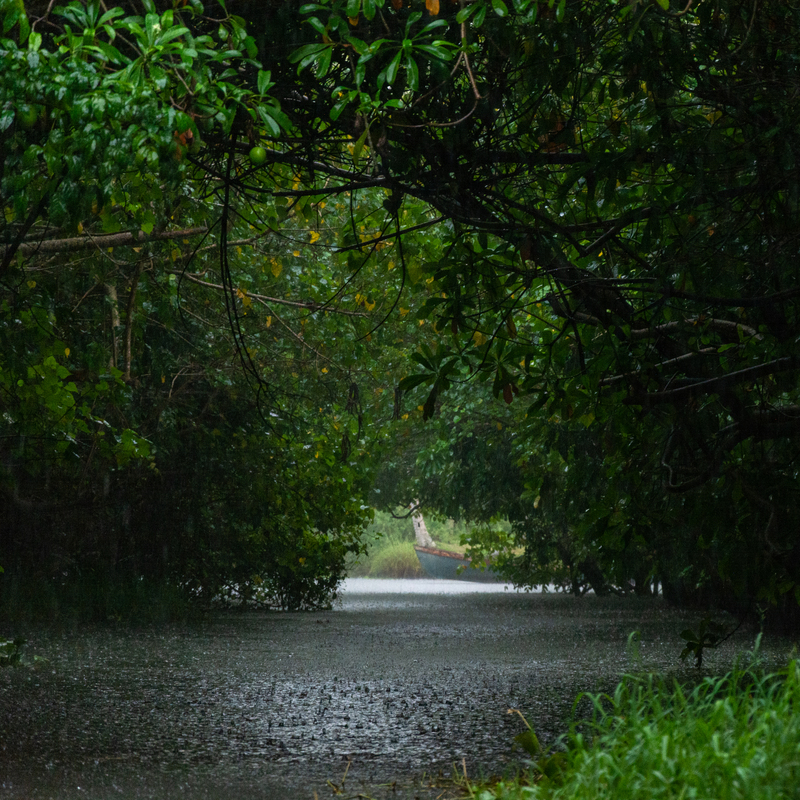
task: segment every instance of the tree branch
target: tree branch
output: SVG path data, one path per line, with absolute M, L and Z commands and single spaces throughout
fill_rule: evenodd
M 143 231 L 135 232 L 124 232 L 94 236 L 89 235 L 65 239 L 57 239 L 22 243 L 15 250 L 25 256 L 79 251 L 93 248 L 102 249 L 110 247 L 132 246 L 154 241 L 169 240 L 207 233 L 208 229 L 204 227 L 196 227 L 175 231 L 167 231 L 147 234 Z M 14 254 L 13 244 L 5 247 L 4 254 L 5 258 L 10 258 L 9 253 Z

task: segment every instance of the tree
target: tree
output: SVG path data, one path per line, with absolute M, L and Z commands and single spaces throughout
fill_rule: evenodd
M 220 32 L 199 6 L 158 14 L 151 2 L 140 21 L 118 20 L 137 44 L 118 52 L 107 30 L 117 18 L 77 21 L 64 35 L 82 73 L 93 68 L 106 87 L 133 81 L 168 122 L 146 138 L 146 164 L 183 176 L 196 169 L 175 219 L 161 181 L 146 179 L 134 204 L 145 225 L 151 188 L 162 214 L 156 234 L 205 226 L 215 239 L 217 279 L 174 265 L 174 292 L 190 283 L 222 294 L 235 348 L 263 407 L 289 419 L 303 406 L 280 399 L 304 393 L 276 391 L 279 372 L 252 355 L 259 339 L 244 311 L 281 300 L 318 318 L 334 308 L 351 313 L 352 341 L 336 340 L 351 371 L 374 365 L 384 381 L 394 381 L 405 348 L 415 348 L 416 371 L 398 387 L 425 420 L 440 414 L 448 391 L 483 384 L 515 410 L 525 403 L 529 420 L 512 446 L 520 464 L 544 434 L 561 443 L 560 456 L 602 463 L 604 492 L 578 520 L 580 541 L 606 551 L 637 552 L 665 582 L 672 595 L 750 604 L 800 599 L 793 519 L 797 507 L 795 443 L 800 417 L 795 387 L 797 162 L 796 73 L 798 10 L 789 5 L 732 0 L 693 3 L 542 0 L 440 2 L 436 0 L 325 0 L 302 7 L 278 1 L 240 6 L 242 17 L 226 17 Z M 265 292 L 231 257 L 234 238 L 280 239 L 301 219 L 329 290 L 298 269 L 295 288 L 311 295 L 288 298 Z M 26 227 L 78 202 L 50 200 L 64 193 L 58 170 L 43 171 L 38 150 L 14 149 L 14 172 L 3 173 L 8 187 L 35 161 L 39 188 L 14 210 L 10 251 L 24 254 Z M 32 122 L 27 76 L 5 84 L 5 129 L 22 138 Z M 67 169 L 63 182 L 89 210 L 92 181 L 76 181 Z M 77 165 L 70 136 L 50 142 L 59 125 L 49 127 L 49 148 Z M 341 204 L 335 224 L 309 225 L 324 205 Z M 526 480 L 532 493 L 551 465 L 538 462 Z M 209 124 L 196 155 L 182 149 L 200 138 L 200 123 Z M 21 63 L 30 57 L 16 44 L 5 48 Z M 391 393 L 386 385 L 377 406 L 386 409 Z M 406 323 L 412 315 L 425 324 L 412 332 Z M 339 408 L 355 405 L 340 392 Z M 391 412 L 402 417 L 398 394 Z M 347 430 L 340 448 L 353 446 Z
M 620 511 L 631 523 L 655 484 L 668 498 L 639 526 L 651 531 L 673 521 L 692 561 L 670 565 L 673 581 L 691 592 L 703 581 L 713 597 L 775 603 L 797 589 L 797 540 L 791 522 L 796 512 L 797 359 L 796 248 L 798 122 L 792 98 L 797 89 L 798 10 L 786 4 L 640 2 L 502 2 L 438 3 L 329 0 L 304 6 L 310 40 L 291 55 L 301 77 L 282 74 L 278 82 L 297 94 L 290 114 L 311 157 L 291 152 L 309 187 L 383 187 L 388 230 L 405 244 L 402 213 L 420 203 L 430 209 L 430 237 L 438 239 L 436 260 L 403 259 L 406 272 L 422 269 L 439 291 L 421 313 L 435 320 L 441 340 L 414 381 L 428 379 L 425 417 L 434 415 L 439 394 L 468 371 L 491 378 L 495 395 L 513 401 L 518 391 L 553 418 L 596 426 L 606 449 L 605 468 Z M 352 136 L 353 158 L 341 145 Z
M 289 123 L 269 95 L 270 77 L 250 59 L 254 46 L 237 17 L 210 20 L 199 5 L 159 13 L 149 2 L 142 17 L 75 3 L 30 22 L 21 5 L 4 5 L 0 118 L 2 142 L 2 288 L 0 380 L 2 411 L 2 523 L 3 601 L 8 609 L 16 593 L 79 597 L 93 614 L 115 615 L 121 588 L 166 582 L 205 602 L 234 587 L 237 597 L 289 608 L 312 608 L 329 603 L 350 554 L 361 551 L 360 533 L 371 515 L 364 500 L 370 446 L 380 434 L 366 413 L 377 397 L 366 345 L 348 338 L 332 353 L 328 345 L 356 324 L 368 331 L 374 302 L 359 294 L 331 303 L 328 289 L 340 281 L 336 263 L 314 264 L 312 244 L 320 235 L 319 207 L 289 208 L 285 200 L 254 205 L 249 198 L 231 198 L 218 174 L 227 164 L 200 139 L 225 142 L 243 109 L 257 104 L 260 121 L 279 131 Z M 281 236 L 266 237 L 253 229 L 266 218 L 281 225 Z M 239 73 L 231 64 L 253 69 L 254 87 L 238 86 Z M 236 171 L 254 169 L 246 153 L 235 160 Z

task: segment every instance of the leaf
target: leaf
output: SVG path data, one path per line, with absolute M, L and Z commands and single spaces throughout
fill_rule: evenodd
M 264 96 L 269 89 L 274 84 L 271 80 L 271 71 L 258 70 L 257 86 L 260 96 Z
M 502 17 L 506 17 L 508 14 L 508 9 L 505 3 L 501 0 L 492 0 L 492 7 L 494 11 L 498 16 Z
M 399 388 L 403 391 L 409 391 L 421 384 L 429 381 L 435 377 L 433 374 L 427 373 L 429 374 L 419 374 L 406 377 L 399 382 Z
M 359 138 L 354 145 L 352 154 L 354 166 L 358 168 L 360 157 L 366 142 L 369 135 L 369 128 L 368 124 Z
M 407 78 L 408 88 L 415 92 L 419 86 L 419 73 L 417 65 L 414 59 L 408 56 L 406 60 Z
M 439 0 L 426 0 L 425 4 L 428 11 L 431 15 L 438 15 L 440 8 L 440 4 Z
M 434 385 L 430 393 L 423 406 L 423 421 L 427 421 L 433 417 L 435 410 L 435 406 L 438 395 L 439 388 L 437 381 Z
M 541 752 L 541 745 L 533 730 L 528 729 L 514 737 L 514 742 L 515 742 L 533 758 Z

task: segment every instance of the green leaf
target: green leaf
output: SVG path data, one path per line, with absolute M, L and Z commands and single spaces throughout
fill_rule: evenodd
M 369 135 L 369 126 L 366 126 L 363 132 L 355 143 L 353 149 L 353 153 L 352 155 L 354 166 L 358 168 L 359 163 L 362 152 Z
M 500 17 L 504 17 L 508 15 L 508 9 L 505 3 L 501 0 L 492 0 L 492 7 L 495 13 Z
M 514 737 L 514 742 L 515 742 L 533 758 L 541 752 L 541 745 L 533 730 L 528 729 Z
M 271 81 L 271 71 L 259 70 L 257 77 L 257 87 L 259 94 L 263 97 L 275 83 Z
M 435 379 L 435 375 L 431 373 L 426 374 L 419 374 L 403 378 L 398 385 L 402 391 L 409 391 L 422 384 Z

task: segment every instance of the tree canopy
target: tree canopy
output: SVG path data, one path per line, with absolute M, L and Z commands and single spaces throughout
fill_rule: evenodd
M 439 425 L 422 448 L 446 454 L 426 481 L 410 476 L 435 505 L 481 518 L 496 512 L 515 516 L 529 576 L 548 563 L 618 584 L 633 575 L 659 577 L 675 597 L 795 606 L 800 596 L 796 537 L 798 400 L 797 173 L 800 10 L 789 4 L 748 0 L 616 2 L 609 0 L 333 0 L 307 4 L 238 2 L 220 10 L 192 2 L 161 9 L 151 0 L 103 12 L 97 4 L 69 4 L 59 17 L 6 0 L 0 106 L 3 143 L 5 382 L 8 454 L 39 448 L 42 464 L 78 446 L 97 453 L 98 417 L 112 426 L 108 458 L 155 464 L 153 433 L 132 412 L 113 422 L 95 411 L 122 391 L 144 413 L 137 380 L 170 408 L 175 389 L 186 385 L 184 424 L 224 413 L 208 403 L 207 391 L 251 412 L 249 428 L 260 443 L 291 440 L 303 452 L 323 440 L 337 447 L 327 478 L 350 468 L 363 501 L 374 465 L 347 459 L 367 450 L 367 421 L 402 454 L 404 414 Z M 501 462 L 518 490 L 465 492 L 463 478 L 477 462 L 491 476 Z M 81 367 L 112 377 L 70 390 L 63 352 L 80 353 Z M 74 347 L 61 332 L 84 312 L 82 345 Z M 482 393 L 491 394 L 505 411 L 475 411 Z M 148 255 L 115 263 L 119 246 Z M 301 478 L 308 498 L 321 476 Z M 6 467 L 11 495 L 21 479 Z M 74 463 L 78 475 L 89 476 L 85 458 Z M 97 324 L 103 318 L 108 331 L 100 347 Z

